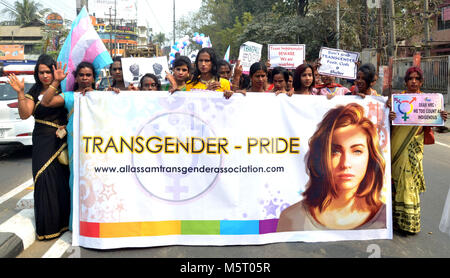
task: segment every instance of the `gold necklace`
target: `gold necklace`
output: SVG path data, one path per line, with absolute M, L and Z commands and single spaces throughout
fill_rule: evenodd
M 214 81 L 214 78 L 210 78 L 212 79 L 205 81 L 207 80 L 200 79 L 200 82 L 206 84 L 207 85 Z

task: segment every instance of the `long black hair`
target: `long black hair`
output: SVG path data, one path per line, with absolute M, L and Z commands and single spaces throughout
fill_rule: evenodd
M 306 63 L 299 65 L 295 70 L 293 80 L 293 87 L 295 91 L 301 91 L 303 88 L 304 87 L 301 81 L 301 77 L 304 72 L 309 68 L 311 69 L 312 75 L 313 80 L 311 85 L 308 89 L 309 92 L 312 92 L 315 85 L 316 80 L 315 79 L 314 68 L 312 65 Z
M 198 53 L 195 62 L 195 69 L 192 78 L 188 83 L 197 84 L 200 80 L 201 73 L 199 69 L 198 62 L 199 58 L 201 54 L 205 53 L 209 54 L 212 65 L 211 71 L 210 71 L 213 76 L 216 80 L 219 80 L 217 60 L 217 57 L 213 48 L 202 48 Z
M 95 85 L 96 75 L 95 69 L 92 63 L 83 61 L 78 65 L 76 69 L 73 73 L 74 77 L 76 78 L 79 72 L 82 68 L 89 68 L 92 70 L 93 74 L 93 80 L 94 80 L 91 87 L 95 89 Z M 74 87 L 74 91 L 76 91 L 79 87 L 78 83 L 76 82 L 75 81 Z
M 122 65 L 121 56 L 117 56 L 113 58 L 113 63 L 110 64 L 110 75 L 113 75 L 111 74 L 112 70 L 112 69 L 114 62 L 120 62 L 121 64 L 121 69 L 122 67 Z M 117 82 L 116 81 L 114 78 L 111 86 L 111 87 L 115 87 Z M 122 74 L 123 74 L 123 70 L 122 69 Z
M 43 55 L 40 55 L 36 63 L 34 71 L 34 75 L 35 83 L 30 89 L 27 94 L 29 94 L 35 98 L 37 98 L 41 93 L 43 89 L 43 85 L 39 78 L 39 66 L 41 65 L 45 65 L 50 68 L 50 69 L 53 75 L 53 67 L 57 68 L 57 64 L 55 60 L 50 56 L 46 54 L 41 54 Z
M 289 73 L 287 69 L 283 67 L 275 67 L 272 71 L 271 75 L 271 79 L 270 82 L 273 83 L 273 79 L 275 75 L 280 74 L 281 74 L 286 83 L 286 85 L 289 81 Z
M 157 90 L 160 91 L 161 91 L 161 86 L 162 86 L 160 81 L 157 76 L 151 73 L 147 73 L 140 79 L 139 88 L 142 89 L 143 87 L 145 77 L 146 78 L 150 78 L 154 80 L 154 81 L 157 85 Z

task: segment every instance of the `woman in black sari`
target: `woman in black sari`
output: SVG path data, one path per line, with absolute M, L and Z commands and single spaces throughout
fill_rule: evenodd
M 52 239 L 58 237 L 68 229 L 70 209 L 69 168 L 64 159 L 63 152 L 67 147 L 65 132 L 65 126 L 67 122 L 67 111 L 64 107 L 56 108 L 50 108 L 39 104 L 44 94 L 50 86 L 54 78 L 53 73 L 56 63 L 53 58 L 45 54 L 40 56 L 35 67 L 34 75 L 36 83 L 26 95 L 24 91 L 24 81 L 19 79 L 14 75 L 9 75 L 10 85 L 18 93 L 19 110 L 20 118 L 25 119 L 34 116 L 35 124 L 32 136 L 32 168 L 34 183 L 34 207 L 37 236 L 38 240 Z

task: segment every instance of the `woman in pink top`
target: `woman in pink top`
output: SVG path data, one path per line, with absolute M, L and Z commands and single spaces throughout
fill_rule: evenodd
M 321 81 L 324 83 L 320 85 L 316 85 L 316 89 L 318 89 L 318 95 L 325 95 L 330 96 L 345 95 L 351 91 L 347 88 L 337 83 L 335 83 L 335 77 L 331 76 L 321 75 Z

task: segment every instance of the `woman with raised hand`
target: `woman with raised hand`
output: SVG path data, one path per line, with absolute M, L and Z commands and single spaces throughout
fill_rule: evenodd
M 59 83 L 54 82 L 55 78 L 54 70 L 56 63 L 53 58 L 44 54 L 39 57 L 34 70 L 35 84 L 25 95 L 24 90 L 24 80 L 20 81 L 15 75 L 9 75 L 9 83 L 18 95 L 20 119 L 26 119 L 33 115 L 35 124 L 32 136 L 33 147 L 32 152 L 32 168 L 34 183 L 34 208 L 37 239 L 43 240 L 56 238 L 69 228 L 70 203 L 69 174 L 68 160 L 64 156 L 67 150 L 65 127 L 67 123 L 67 110 L 61 106 L 53 108 L 47 107 L 42 104 L 43 94 L 50 89 L 56 96 L 61 94 Z
M 431 127 L 414 126 L 400 126 L 391 126 L 391 155 L 393 202 L 392 206 L 393 214 L 393 228 L 401 233 L 413 235 L 420 232 L 420 193 L 425 192 L 426 188 L 423 167 L 423 160 L 424 144 L 430 144 L 434 143 Z M 420 94 L 424 79 L 422 70 L 417 67 L 411 67 L 406 72 L 404 77 L 406 88 L 402 93 L 413 94 Z M 441 114 L 442 120 L 446 121 L 448 116 L 446 111 L 442 109 Z M 391 110 L 390 115 L 390 120 L 395 119 L 396 113 Z
M 178 91 L 186 91 L 186 82 L 189 80 L 192 69 L 191 66 L 191 60 L 186 56 L 178 56 L 174 61 L 172 65 L 173 73 L 167 73 L 166 77 L 170 83 L 169 87 L 166 89 L 171 93 Z
M 57 68 L 53 67 L 54 75 L 54 80 L 45 92 L 41 102 L 43 106 L 55 108 L 61 107 L 66 108 L 69 113 L 67 127 L 68 138 L 67 138 L 70 175 L 69 183 L 70 187 L 70 196 L 72 196 L 74 171 L 73 173 L 73 123 L 74 101 L 74 97 L 75 93 L 87 94 L 85 92 L 93 91 L 95 86 L 95 69 L 92 63 L 86 62 L 82 62 L 77 66 L 76 71 L 72 73 L 75 77 L 74 91 L 60 93 L 54 88 L 58 88 L 61 82 L 66 78 L 69 73 L 65 73 L 66 64 L 63 69 L 60 61 L 57 66 Z M 69 229 L 72 230 L 72 199 L 70 205 L 70 216 Z

